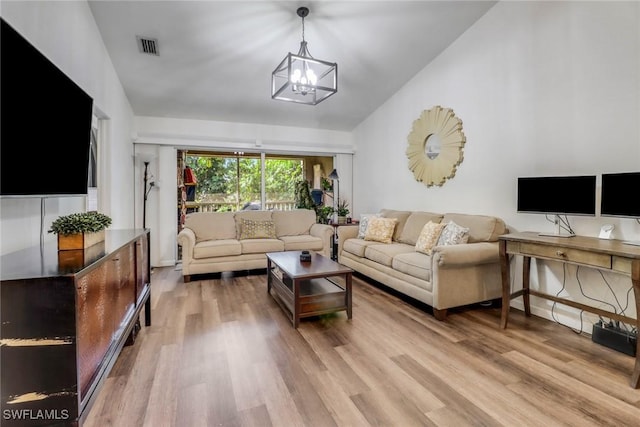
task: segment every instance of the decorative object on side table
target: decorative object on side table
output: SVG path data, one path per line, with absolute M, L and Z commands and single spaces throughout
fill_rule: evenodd
M 111 225 L 112 219 L 106 215 L 95 211 L 71 214 L 60 217 L 53 221 L 48 232 L 53 233 L 58 235 L 58 251 L 84 249 L 101 242 L 105 240 L 105 229 Z
M 348 208 L 349 205 L 347 201 L 338 199 L 336 212 L 338 217 L 338 224 L 342 225 L 347 223 L 346 218 L 350 211 Z
M 311 256 L 310 252 L 306 250 L 303 250 L 300 255 L 300 261 L 303 262 L 311 262 L 312 257 Z

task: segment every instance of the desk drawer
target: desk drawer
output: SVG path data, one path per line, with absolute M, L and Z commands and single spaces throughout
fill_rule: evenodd
M 615 271 L 620 272 L 624 274 L 631 275 L 632 267 L 632 259 L 614 256 L 612 263 L 612 269 Z
M 520 252 L 525 255 L 529 255 L 533 257 L 540 257 L 562 261 L 576 263 L 593 266 L 601 268 L 612 269 L 612 261 L 610 255 L 565 247 L 553 247 L 549 246 L 532 244 L 520 242 Z

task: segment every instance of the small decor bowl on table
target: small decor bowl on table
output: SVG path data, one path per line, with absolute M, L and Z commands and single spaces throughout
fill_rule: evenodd
M 112 222 L 111 218 L 96 211 L 90 211 L 88 212 L 71 214 L 60 217 L 53 221 L 48 232 L 53 233 L 58 235 L 58 250 L 71 250 L 84 249 L 101 242 L 105 240 L 105 229 L 109 227 Z
M 303 262 L 311 262 L 311 257 L 312 259 L 310 252 L 306 250 L 305 250 L 301 252 L 300 257 L 300 261 Z

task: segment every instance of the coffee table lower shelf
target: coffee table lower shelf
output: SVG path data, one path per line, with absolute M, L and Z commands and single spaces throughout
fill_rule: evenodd
M 270 270 L 271 282 L 271 294 L 281 307 L 291 318 L 294 328 L 298 327 L 300 318 L 317 316 L 345 310 L 348 318 L 352 319 L 351 296 L 347 290 L 328 278 L 292 279 L 285 277 L 281 278 Z M 294 281 L 298 291 L 298 297 L 296 300 Z

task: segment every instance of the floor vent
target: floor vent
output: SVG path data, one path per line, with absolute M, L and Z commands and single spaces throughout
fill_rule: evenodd
M 139 50 L 142 53 L 159 56 L 158 45 L 157 39 L 154 39 L 140 36 L 136 36 Z

